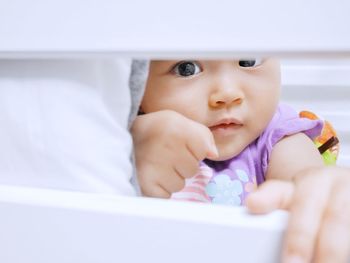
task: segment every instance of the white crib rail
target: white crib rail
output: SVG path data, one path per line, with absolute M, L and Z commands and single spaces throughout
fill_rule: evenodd
M 125 197 L 39 189 L 4 186 L 0 186 L 0 210 L 2 215 L 0 219 L 0 262 L 66 263 L 89 262 L 97 263 L 134 262 L 176 263 L 181 262 L 223 262 L 242 258 L 245 263 L 270 263 L 279 261 L 282 235 L 287 219 L 286 213 L 280 211 L 264 216 L 251 217 L 241 208 L 234 208 L 226 206 L 214 206 L 189 202 L 183 203 L 167 200 Z
M 110 55 L 165 58 L 172 57 L 186 57 L 190 56 L 205 57 L 250 56 L 267 55 L 295 57 L 336 57 L 340 59 L 350 56 L 349 16 L 350 2 L 346 0 L 320 1 L 311 0 L 307 1 L 300 0 L 288 1 L 271 0 L 259 1 L 242 1 L 238 2 L 227 0 L 216 2 L 205 0 L 201 2 L 182 0 L 170 3 L 159 0 L 140 1 L 134 0 L 123 1 L 105 0 L 48 1 L 42 0 L 29 1 L 21 0 L 2 0 L 0 12 L 0 58 L 25 57 L 43 57 L 110 56 Z

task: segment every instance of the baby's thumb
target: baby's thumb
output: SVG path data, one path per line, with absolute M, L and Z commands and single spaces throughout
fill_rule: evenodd
M 215 159 L 219 157 L 218 149 L 217 148 L 214 140 L 213 138 L 209 141 L 208 146 L 208 148 L 207 157 L 211 159 Z
M 264 183 L 254 192 L 249 195 L 245 201 L 245 204 L 250 212 L 256 214 L 265 214 L 277 209 L 282 209 L 287 210 L 291 203 L 294 192 L 294 185 L 290 182 L 283 181 L 277 180 L 269 180 Z

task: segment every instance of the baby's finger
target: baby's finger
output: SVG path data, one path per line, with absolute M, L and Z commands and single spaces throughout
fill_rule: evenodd
M 191 131 L 190 129 L 191 135 L 192 136 L 187 136 L 186 145 L 186 146 L 188 150 L 198 161 L 202 161 L 205 157 L 212 158 L 217 158 L 219 154 L 215 143 L 214 138 L 211 132 L 207 127 L 203 125 L 198 123 L 194 123 L 194 124 Z
M 149 182 L 147 183 L 140 184 L 141 191 L 143 195 L 148 197 L 163 198 L 167 199 L 170 198 L 171 194 L 170 192 L 164 189 L 161 185 Z
M 185 186 L 185 180 L 178 171 L 174 169 L 170 170 L 171 169 L 164 169 L 164 172 L 162 178 L 160 178 L 158 184 L 164 189 L 171 194 L 175 192 L 181 191 Z
M 283 248 L 283 262 L 310 262 L 314 254 L 315 244 L 323 214 L 328 201 L 332 182 L 329 179 L 329 175 L 325 176 L 315 176 L 303 174 L 306 175 L 299 180 L 297 178 L 294 196 L 290 206 L 290 214 L 288 226 Z M 308 199 L 303 197 L 308 196 Z
M 193 155 L 193 154 L 188 151 L 185 150 L 185 151 L 173 157 L 173 161 L 174 165 L 173 168 L 175 172 L 179 175 L 184 178 L 190 178 L 197 174 L 199 170 L 199 162 Z
M 270 212 L 277 209 L 288 209 L 294 192 L 294 186 L 291 182 L 275 180 L 269 180 L 264 183 L 254 192 L 249 195 L 245 202 L 246 205 L 249 211 L 256 214 L 261 214 Z
M 315 261 L 320 263 L 333 262 L 349 262 L 350 246 L 350 202 L 349 183 L 345 183 L 341 182 L 333 191 L 326 210 L 325 211 L 318 239 L 318 243 L 316 244 Z
M 173 192 L 177 192 L 184 188 L 185 184 L 185 179 L 175 172 L 170 166 L 164 165 L 163 166 L 158 164 L 153 165 L 149 164 L 143 166 L 138 175 L 139 182 L 141 189 L 142 193 L 147 196 L 153 197 L 164 198 L 169 198 Z

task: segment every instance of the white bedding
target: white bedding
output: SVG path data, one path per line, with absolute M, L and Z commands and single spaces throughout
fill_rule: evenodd
M 135 195 L 134 190 L 130 183 L 132 168 L 130 160 L 131 148 L 131 139 L 126 127 L 130 108 L 130 93 L 128 87 L 128 82 L 131 60 L 79 60 L 0 60 L 0 184 L 5 184 L 93 192 L 113 193 L 127 195 Z

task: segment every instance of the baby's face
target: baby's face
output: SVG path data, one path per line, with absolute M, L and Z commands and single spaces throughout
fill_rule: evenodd
M 193 120 L 203 124 L 211 130 L 219 151 L 219 160 L 224 160 L 234 157 L 259 136 L 270 122 L 277 107 L 280 93 L 280 69 L 279 62 L 273 59 L 257 60 L 217 61 L 152 61 L 151 65 L 144 98 L 141 107 L 145 113 L 168 109 L 176 111 Z

